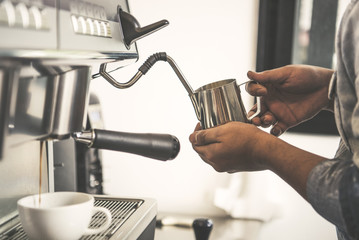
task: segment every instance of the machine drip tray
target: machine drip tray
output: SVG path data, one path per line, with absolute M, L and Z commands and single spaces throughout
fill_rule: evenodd
M 155 220 L 157 212 L 157 205 L 155 200 L 151 199 L 128 199 L 112 197 L 108 196 L 96 195 L 94 206 L 106 207 L 112 213 L 112 222 L 110 226 L 107 230 L 95 235 L 90 235 L 84 236 L 79 240 L 127 239 L 154 239 L 155 224 Z M 0 240 L 27 240 L 28 238 L 22 228 L 20 222 L 9 231 L 0 234 Z M 101 212 L 95 214 L 92 218 L 90 225 L 90 228 L 95 228 L 103 224 L 104 216 Z
M 122 200 L 118 201 L 117 200 L 101 199 L 97 199 L 94 205 L 104 207 L 111 211 L 112 217 L 112 223 L 110 227 L 105 231 L 99 234 L 95 235 L 90 235 L 82 237 L 81 240 L 110 239 L 115 233 L 132 214 L 134 212 L 142 205 L 143 201 L 139 200 L 130 200 L 126 201 Z M 90 224 L 90 228 L 96 228 L 102 225 L 104 220 L 102 213 L 96 213 L 93 217 Z

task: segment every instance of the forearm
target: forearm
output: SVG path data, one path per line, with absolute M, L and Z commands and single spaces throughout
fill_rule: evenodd
M 257 143 L 258 151 L 253 151 L 260 156 L 258 157 L 262 163 L 270 170 L 272 171 L 280 177 L 296 190 L 296 191 L 306 199 L 307 199 L 306 190 L 306 186 L 308 177 L 312 169 L 318 164 L 326 158 L 324 158 L 319 156 L 308 152 L 291 145 L 274 136 L 265 133 L 262 140 Z

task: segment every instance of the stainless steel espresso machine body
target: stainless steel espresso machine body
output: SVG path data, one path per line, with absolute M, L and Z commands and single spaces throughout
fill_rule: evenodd
M 69 140 L 75 132 L 81 132 L 87 128 L 87 111 L 89 99 L 89 86 L 92 78 L 98 77 L 99 66 L 103 63 L 116 62 L 117 69 L 135 62 L 139 58 L 135 41 L 140 38 L 169 24 L 165 21 L 141 29 L 135 18 L 129 14 L 128 2 L 124 0 L 0 0 L 0 189 L 0 239 L 27 239 L 20 226 L 16 206 L 17 200 L 27 195 L 55 191 L 56 181 L 65 181 L 55 177 L 54 145 Z M 153 236 L 156 213 L 156 201 L 149 199 L 122 199 L 115 197 L 96 195 L 96 204 L 108 207 L 115 216 L 114 225 L 103 235 L 88 239 L 149 239 L 148 234 Z

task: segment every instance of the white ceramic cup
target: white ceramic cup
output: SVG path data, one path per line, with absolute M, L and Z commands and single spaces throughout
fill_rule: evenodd
M 102 207 L 94 207 L 94 197 L 88 194 L 76 192 L 56 192 L 52 193 L 45 193 L 41 194 L 41 204 L 39 201 L 39 194 L 25 197 L 19 200 L 17 204 L 22 226 L 25 232 L 30 239 L 63 240 L 72 240 L 79 239 L 81 236 L 86 235 L 97 234 L 105 230 L 110 226 L 112 218 L 109 210 Z M 94 229 L 89 227 L 92 216 L 98 212 L 103 212 L 106 217 L 105 223 L 101 226 Z

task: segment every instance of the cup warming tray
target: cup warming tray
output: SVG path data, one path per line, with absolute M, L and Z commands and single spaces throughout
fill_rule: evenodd
M 148 234 L 152 235 L 152 230 L 154 235 L 154 233 L 157 210 L 157 205 L 155 200 L 151 199 L 136 199 L 118 198 L 110 196 L 95 195 L 95 206 L 99 206 L 107 208 L 112 213 L 112 222 L 110 226 L 107 230 L 95 235 L 90 235 L 84 236 L 79 240 L 84 240 L 129 239 L 149 239 Z M 0 233 L 0 240 L 27 240 L 28 238 L 22 228 L 20 223 L 4 233 Z M 104 220 L 104 216 L 101 212 L 95 214 L 92 218 L 90 225 L 90 227 L 95 227 L 101 225 Z

